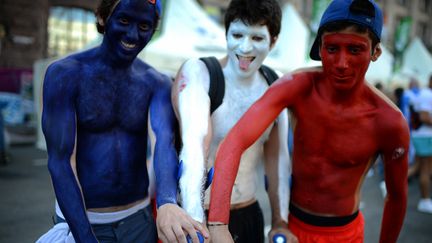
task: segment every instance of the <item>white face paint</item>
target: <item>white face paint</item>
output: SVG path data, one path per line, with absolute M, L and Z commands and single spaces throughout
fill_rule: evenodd
M 270 51 L 271 36 L 266 25 L 255 25 L 251 26 L 247 25 L 240 20 L 236 20 L 231 23 L 227 33 L 227 40 L 228 58 L 229 56 L 228 64 L 233 69 L 232 71 L 242 77 L 246 77 L 250 76 L 256 72 Z

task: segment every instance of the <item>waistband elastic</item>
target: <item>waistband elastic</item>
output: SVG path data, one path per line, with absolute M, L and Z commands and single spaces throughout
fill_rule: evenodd
M 289 207 L 289 213 L 293 215 L 305 223 L 315 226 L 326 227 L 326 226 L 330 227 L 337 226 L 343 226 L 348 224 L 358 217 L 359 211 L 356 211 L 354 214 L 346 216 L 339 216 L 331 217 L 319 216 L 308 213 L 304 211 L 292 204 L 290 204 Z

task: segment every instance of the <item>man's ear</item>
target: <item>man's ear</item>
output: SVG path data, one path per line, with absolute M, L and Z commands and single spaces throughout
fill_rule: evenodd
M 276 36 L 272 38 L 270 46 L 270 49 L 271 51 L 274 47 L 278 39 L 278 36 Z
M 104 26 L 105 24 L 103 19 L 99 16 L 97 16 L 97 21 L 100 26 Z
M 382 53 L 382 50 L 379 42 L 374 48 L 374 51 L 373 49 L 371 60 L 374 62 L 379 58 Z

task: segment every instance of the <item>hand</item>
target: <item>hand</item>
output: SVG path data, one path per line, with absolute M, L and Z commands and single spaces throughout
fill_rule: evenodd
M 286 225 L 280 225 L 276 226 L 274 225 L 268 235 L 269 243 L 278 243 L 280 242 L 275 242 L 273 241 L 273 237 L 277 234 L 283 235 L 285 237 L 286 241 L 282 243 L 298 243 L 298 241 L 297 237 L 293 234 L 291 232 Z
M 232 243 L 234 242 L 230 233 L 228 229 L 228 225 L 221 225 L 213 226 L 209 225 L 208 228 L 210 232 L 211 240 L 212 243 Z
M 170 243 L 175 242 L 183 243 L 187 243 L 186 238 L 188 234 L 191 238 L 193 243 L 200 243 L 196 232 L 199 231 L 203 235 L 205 239 L 209 239 L 209 233 L 207 229 L 200 223 L 189 216 L 182 208 L 175 204 L 168 204 L 161 205 L 158 209 L 156 221 L 158 234 L 159 237 L 162 242 Z

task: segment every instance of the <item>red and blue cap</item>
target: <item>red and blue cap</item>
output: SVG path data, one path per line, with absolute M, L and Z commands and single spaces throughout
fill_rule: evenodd
M 381 35 L 383 23 L 383 15 L 381 10 L 377 4 L 372 0 L 333 0 L 326 9 L 321 19 L 317 35 L 310 51 L 310 57 L 314 60 L 322 60 L 319 54 L 320 40 L 322 33 L 322 28 L 330 23 L 339 22 L 349 22 L 363 26 L 367 28 L 381 41 Z
M 155 6 L 155 10 L 158 17 L 161 17 L 162 15 L 162 0 L 147 0 L 149 3 Z M 108 19 L 111 15 L 118 4 L 121 0 L 118 0 L 113 6 L 110 13 L 107 18 Z
M 155 5 L 156 11 L 159 17 L 161 16 L 162 12 L 162 0 L 148 0 L 148 2 L 154 5 Z

